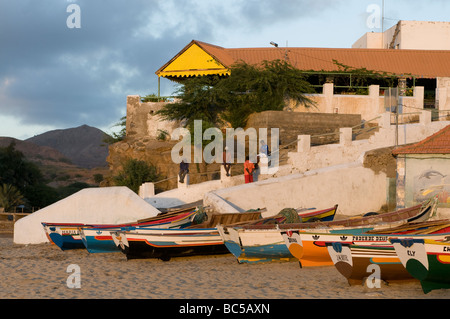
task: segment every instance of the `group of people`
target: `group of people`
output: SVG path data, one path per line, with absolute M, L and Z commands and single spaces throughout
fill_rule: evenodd
M 246 159 L 244 163 L 244 171 L 245 183 L 250 183 L 254 181 L 253 175 L 258 168 L 259 160 L 259 156 L 258 154 L 256 163 L 254 163 L 249 160 L 249 156 L 246 156 Z M 231 153 L 226 146 L 223 152 L 222 164 L 224 167 L 227 176 L 231 176 L 230 169 L 231 171 L 232 160 Z M 180 164 L 179 178 L 179 182 L 183 183 L 186 176 L 189 172 L 189 164 L 183 160 L 182 160 Z M 261 141 L 260 153 L 268 157 L 269 153 L 268 145 L 263 141 Z

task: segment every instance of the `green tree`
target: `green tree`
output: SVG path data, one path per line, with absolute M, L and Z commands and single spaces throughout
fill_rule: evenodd
M 156 167 L 144 161 L 139 160 L 135 159 L 128 159 L 123 166 L 123 170 L 117 175 L 113 177 L 115 184 L 119 186 L 126 186 L 135 192 L 138 193 L 140 186 L 145 182 L 153 182 L 158 180 L 159 178 Z
M 54 203 L 62 198 L 56 189 L 43 183 L 32 185 L 28 186 L 24 193 L 27 203 L 27 205 L 36 208 L 42 208 Z
M 114 124 L 113 127 L 119 127 L 121 128 L 119 132 L 113 132 L 112 135 L 107 135 L 103 140 L 104 143 L 109 144 L 113 144 L 117 142 L 122 141 L 126 136 L 126 116 L 123 116 L 120 120 L 120 121 Z
M 60 198 L 64 198 L 69 196 L 85 188 L 89 188 L 93 186 L 83 182 L 75 182 L 66 186 L 58 187 L 57 191 L 59 195 Z
M 234 65 L 231 69 L 231 75 L 219 83 L 217 87 L 227 104 L 227 108 L 222 115 L 223 119 L 227 121 L 234 127 L 245 127 L 249 115 L 256 112 L 260 112 L 270 110 L 276 110 L 280 111 L 285 109 L 287 102 L 291 103 L 296 107 L 303 104 L 307 107 L 314 106 L 314 102 L 305 95 L 305 93 L 312 93 L 314 88 L 305 80 L 305 76 L 300 70 L 295 68 L 285 61 L 276 60 L 274 61 L 264 61 L 261 66 L 251 65 L 241 62 Z
M 166 120 L 175 120 L 182 121 L 185 127 L 193 126 L 193 120 L 201 120 L 206 123 L 217 125 L 221 123 L 220 115 L 226 107 L 225 100 L 222 100 L 223 97 L 219 91 L 215 89 L 216 85 L 220 82 L 219 76 L 210 76 L 208 77 L 202 77 L 186 79 L 183 84 L 179 86 L 176 92 L 179 102 L 166 104 L 159 110 L 156 113 Z
M 12 141 L 6 148 L 0 148 L 0 184 L 9 184 L 14 186 L 22 192 L 29 186 L 34 184 L 43 183 L 44 179 L 42 174 L 38 167 L 33 163 L 26 161 L 25 157 L 23 153 L 15 149 L 16 142 Z
M 23 196 L 19 190 L 15 186 L 8 184 L 2 184 L 0 188 L 0 206 L 3 207 L 5 212 L 9 212 L 12 208 L 19 205 L 23 203 Z
M 169 98 L 167 97 L 159 97 L 155 94 L 154 93 L 141 97 L 141 102 L 165 102 L 169 100 Z
M 178 97 L 181 101 L 177 103 L 167 104 L 157 113 L 167 120 L 177 120 L 184 121 L 186 127 L 191 126 L 194 120 L 202 120 L 207 123 L 207 127 L 212 125 L 220 126 L 223 121 L 229 122 L 233 128 L 244 127 L 249 115 L 255 112 L 260 112 L 268 110 L 284 110 L 287 100 L 295 106 L 302 104 L 308 107 L 313 106 L 314 102 L 305 95 L 305 93 L 314 93 L 313 88 L 306 80 L 302 71 L 292 66 L 286 61 L 277 60 L 275 61 L 265 61 L 260 65 L 252 65 L 242 62 L 236 64 L 231 67 L 231 75 L 223 78 L 214 76 L 186 79 L 183 86 L 178 90 Z
M 100 184 L 104 179 L 104 178 L 103 174 L 98 173 L 93 175 L 95 183 L 98 184 Z

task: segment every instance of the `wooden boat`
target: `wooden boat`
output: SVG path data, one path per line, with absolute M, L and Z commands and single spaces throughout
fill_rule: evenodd
M 253 263 L 275 261 L 288 261 L 294 258 L 287 248 L 282 237 L 277 225 L 282 225 L 283 222 L 269 224 L 267 223 L 260 223 L 256 226 L 255 223 L 248 223 L 241 225 L 234 224 L 227 226 L 218 224 L 217 228 L 227 248 L 237 259 L 241 263 Z M 319 220 L 322 218 L 327 220 L 335 216 L 338 206 L 337 204 L 331 208 L 309 212 L 305 219 L 301 211 L 298 217 L 302 220 L 306 220 L 310 219 Z M 259 230 L 258 226 L 267 226 L 267 229 Z M 248 228 L 253 226 L 257 227 L 255 232 Z
M 257 220 L 262 220 L 260 210 L 251 212 L 226 214 L 213 214 L 210 220 L 202 224 L 180 229 L 141 228 L 127 231 L 123 230 L 111 232 L 112 237 L 117 247 L 126 255 L 127 259 L 142 258 L 157 258 L 166 261 L 173 257 L 212 254 L 223 254 L 228 252 L 220 235 L 216 227 L 217 224 L 228 224 L 240 222 L 245 222 Z
M 404 238 L 406 239 L 392 238 L 391 241 L 398 256 L 402 264 L 411 276 L 419 280 L 423 289 L 424 293 L 428 293 L 433 290 L 438 289 L 450 289 L 450 242 L 445 242 L 426 239 Z
M 361 236 L 353 236 L 353 243 L 327 243 L 327 248 L 332 261 L 338 271 L 348 280 L 349 284 L 361 284 L 372 273 L 374 269 L 378 269 L 376 273 L 377 278 L 386 282 L 415 280 L 406 270 L 402 264 L 393 246 L 389 241 L 390 236 L 395 236 L 396 239 L 403 240 L 412 236 L 416 239 L 432 239 L 438 241 L 443 241 L 450 238 L 450 232 L 446 233 L 435 233 L 416 235 L 412 233 L 401 235 L 384 235 L 374 240 L 359 240 Z M 450 228 L 448 222 L 446 228 L 448 232 Z
M 444 233 L 450 232 L 450 221 L 446 220 L 438 221 L 414 223 L 408 223 L 398 227 L 377 228 L 377 230 L 366 231 L 365 233 L 358 233 L 359 229 L 352 235 L 349 229 L 344 233 L 334 232 L 330 234 L 336 234 L 341 236 L 335 236 L 335 240 L 324 237 L 327 233 L 306 230 L 300 231 L 301 230 L 283 231 L 281 232 L 286 245 L 293 255 L 299 260 L 302 267 L 325 266 L 333 265 L 334 263 L 330 255 L 328 246 L 331 242 L 348 241 L 345 236 L 352 236 L 351 243 L 351 244 L 363 246 L 366 245 L 379 245 L 381 250 L 380 254 L 386 252 L 383 246 L 390 245 L 388 238 L 395 234 L 401 235 L 412 234 L 420 235 Z M 370 249 L 374 252 L 374 246 Z M 338 239 L 342 236 L 343 240 Z
M 304 222 L 333 221 L 337 211 L 338 205 L 335 205 L 334 207 L 326 209 L 321 210 L 317 210 L 309 211 L 312 209 L 308 209 L 305 211 L 300 210 L 298 213 L 299 218 L 299 222 Z
M 355 217 L 342 220 L 337 220 L 325 222 L 303 223 L 272 224 L 256 225 L 247 224 L 237 227 L 218 227 L 219 231 L 224 239 L 226 245 L 239 262 L 259 262 L 277 260 L 291 260 L 295 258 L 299 259 L 303 256 L 297 256 L 294 254 L 305 251 L 301 240 L 295 242 L 294 240 L 299 233 L 323 233 L 347 235 L 361 234 L 374 229 L 399 226 L 409 222 L 416 221 L 426 220 L 432 216 L 435 212 L 437 200 L 433 199 L 422 204 L 392 212 L 368 216 Z M 311 237 L 312 246 L 320 251 L 316 253 L 327 260 L 328 265 L 332 265 L 329 255 L 325 246 L 320 246 L 314 245 L 314 238 Z M 308 266 L 318 265 L 316 262 L 307 263 L 303 261 L 301 265 Z M 287 232 L 294 236 L 287 238 Z
M 83 242 L 85 248 L 91 253 L 101 253 L 120 252 L 120 250 L 115 244 L 111 235 L 111 231 L 126 230 L 130 230 L 138 228 L 176 229 L 188 227 L 195 223 L 197 218 L 203 214 L 207 215 L 201 211 L 201 207 L 191 212 L 186 212 L 183 210 L 164 214 L 165 218 L 164 219 L 150 218 L 140 220 L 136 223 L 131 224 L 113 225 L 103 225 L 99 226 L 87 225 L 82 227 L 78 227 L 81 239 Z M 201 216 L 199 221 L 202 221 Z
M 318 241 L 315 236 L 328 233 L 332 234 L 351 235 L 366 234 L 380 229 L 384 232 L 390 233 L 390 230 L 412 222 L 419 222 L 427 220 L 435 214 L 437 201 L 434 199 L 412 207 L 382 214 L 366 216 L 362 216 L 329 222 L 308 224 L 306 223 L 294 225 L 279 225 L 280 231 L 290 252 L 301 262 L 302 266 L 306 266 L 333 265 L 326 247 L 322 241 L 318 244 L 314 242 Z
M 84 224 L 66 223 L 52 223 L 42 222 L 43 227 L 46 235 L 49 241 L 57 246 L 62 250 L 75 249 L 79 249 L 84 248 L 84 246 L 79 233 L 78 227 L 84 226 Z
M 192 210 L 160 214 L 154 217 L 140 220 L 132 223 L 116 224 L 101 224 L 95 225 L 91 224 L 71 223 L 51 223 L 43 222 L 42 224 L 49 241 L 57 246 L 62 250 L 87 248 L 88 243 L 90 251 L 98 249 L 90 247 L 95 245 L 95 238 L 89 236 L 94 235 L 86 230 L 95 228 L 95 232 L 102 232 L 95 234 L 99 240 L 96 244 L 108 247 L 108 239 L 102 236 L 110 233 L 105 231 L 109 229 L 118 229 L 127 228 L 127 229 L 143 227 L 175 228 L 186 227 L 192 224 L 193 220 L 198 215 L 198 210 Z M 110 241 L 113 250 L 115 246 L 114 243 Z M 81 231 L 86 232 L 83 235 Z M 101 250 L 102 248 L 97 248 Z

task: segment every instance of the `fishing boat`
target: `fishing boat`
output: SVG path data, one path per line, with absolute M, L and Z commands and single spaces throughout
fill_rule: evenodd
M 277 225 L 283 225 L 283 221 L 276 223 L 260 223 L 257 225 L 254 223 L 248 223 L 241 225 L 232 224 L 228 226 L 218 224 L 217 228 L 227 248 L 237 259 L 241 263 L 254 263 L 276 261 L 289 261 L 294 258 L 285 245 L 284 240 Z M 309 212 L 298 212 L 299 219 L 306 223 L 305 221 L 316 221 L 333 219 L 337 211 L 338 205 L 331 207 L 331 208 Z M 260 225 L 265 228 L 263 230 L 259 229 Z
M 188 211 L 184 210 L 170 213 L 160 214 L 154 217 L 140 220 L 132 223 L 116 224 L 92 224 L 70 223 L 51 223 L 43 222 L 42 225 L 49 241 L 63 250 L 74 249 L 81 249 L 86 248 L 89 244 L 89 250 L 94 251 L 108 250 L 108 238 L 103 237 L 109 234 L 109 230 L 115 230 L 125 228 L 127 229 L 145 227 L 174 228 L 186 227 L 192 224 L 193 220 L 200 214 L 204 214 L 196 209 L 189 209 Z M 114 243 L 110 241 L 113 250 L 115 247 Z M 88 232 L 91 229 L 95 229 L 94 233 Z M 95 234 L 96 237 L 90 237 Z M 96 247 L 97 244 L 102 247 Z
M 338 271 L 348 280 L 349 284 L 362 284 L 375 268 L 377 278 L 386 282 L 414 280 L 414 278 L 408 273 L 397 255 L 393 246 L 389 240 L 393 238 L 401 240 L 412 237 L 416 239 L 432 239 L 436 241 L 445 241 L 450 239 L 450 224 L 448 220 L 433 222 L 433 224 L 440 223 L 440 227 L 435 226 L 431 227 L 423 227 L 422 223 L 418 223 L 416 231 L 409 230 L 403 234 L 399 233 L 393 234 L 380 234 L 364 236 L 353 236 L 352 243 L 327 243 L 327 248 L 332 261 Z
M 409 273 L 412 276 L 420 281 L 424 294 L 436 289 L 450 289 L 450 242 L 446 242 L 427 239 L 404 238 L 406 239 L 392 238 L 391 242 L 402 264 Z
M 313 242 L 318 241 L 311 235 L 318 234 L 331 234 L 350 235 L 361 234 L 374 229 L 399 226 L 409 222 L 427 220 L 435 213 L 436 205 L 436 198 L 413 207 L 402 209 L 397 211 L 367 216 L 358 216 L 350 218 L 325 222 L 301 223 L 287 223 L 263 225 L 255 225 L 247 224 L 237 227 L 218 227 L 230 252 L 241 262 L 260 262 L 276 260 L 289 260 L 302 258 L 304 253 L 309 246 L 319 250 L 316 254 L 327 260 L 328 265 L 332 265 L 330 258 L 325 245 L 318 246 Z M 307 244 L 305 248 L 299 236 L 300 233 L 311 233 L 310 241 L 311 245 Z M 303 259 L 301 265 L 308 266 L 318 265 L 314 258 L 310 263 Z M 301 252 L 302 256 L 295 256 Z
M 137 228 L 133 230 L 123 230 L 111 232 L 113 240 L 117 247 L 126 255 L 127 259 L 144 258 L 158 258 L 164 261 L 168 261 L 173 257 L 212 254 L 223 254 L 228 252 L 220 235 L 216 227 L 217 224 L 228 224 L 258 220 L 262 221 L 260 209 L 252 212 L 221 214 L 213 214 L 208 221 L 201 224 L 188 227 L 181 229 Z
M 335 264 L 330 255 L 330 243 L 334 242 L 345 241 L 345 237 L 349 235 L 348 231 L 334 238 L 339 239 L 341 235 L 344 240 L 331 240 L 324 237 L 328 233 L 320 232 L 294 230 L 296 231 L 283 231 L 282 234 L 286 245 L 291 252 L 299 261 L 302 267 L 325 266 L 329 266 Z M 433 234 L 450 232 L 450 224 L 448 220 L 439 221 L 414 223 L 409 223 L 399 227 L 393 227 L 381 228 L 363 233 L 355 232 L 352 236 L 351 244 L 360 246 L 362 247 L 353 247 L 352 251 L 358 252 L 366 249 L 361 246 L 370 245 L 370 251 L 376 252 L 376 244 L 380 250 L 379 254 L 387 254 L 390 252 L 383 247 L 390 245 L 388 238 L 394 234 L 402 235 L 411 234 Z M 340 234 L 332 232 L 332 234 Z
M 132 230 L 138 228 L 178 229 L 187 227 L 199 222 L 203 221 L 202 214 L 207 214 L 202 211 L 202 207 L 200 205 L 196 210 L 189 212 L 181 211 L 176 211 L 164 214 L 165 218 L 164 219 L 150 218 L 140 220 L 136 223 L 131 224 L 113 225 L 102 225 L 98 226 L 90 225 L 86 225 L 82 227 L 78 227 L 81 239 L 86 249 L 91 253 L 105 253 L 120 252 L 120 250 L 114 242 L 111 235 L 111 231 L 126 230 Z
M 49 241 L 57 246 L 62 250 L 74 249 L 78 249 L 85 248 L 81 239 L 78 227 L 84 226 L 84 224 L 68 223 L 52 223 L 42 222 L 43 227 L 46 235 Z

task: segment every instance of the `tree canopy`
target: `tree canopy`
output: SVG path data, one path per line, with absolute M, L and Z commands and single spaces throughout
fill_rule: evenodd
M 72 194 L 81 189 L 89 186 L 88 184 L 80 183 L 75 183 L 65 187 L 54 188 L 46 184 L 47 182 L 38 166 L 26 159 L 24 154 L 15 148 L 15 142 L 13 141 L 6 147 L 0 147 L 0 207 L 2 207 L 7 211 L 13 209 L 16 205 L 24 204 L 28 207 L 44 207 Z
M 156 167 L 144 161 L 135 159 L 128 159 L 123 166 L 123 170 L 118 173 L 119 174 L 113 177 L 114 181 L 117 186 L 126 186 L 136 193 L 138 193 L 140 186 L 145 182 L 154 182 L 159 179 L 159 175 L 157 172 Z
M 220 126 L 225 121 L 235 128 L 244 127 L 249 115 L 255 112 L 260 112 L 268 110 L 283 110 L 288 100 L 296 106 L 303 104 L 308 107 L 315 104 L 304 94 L 313 92 L 312 88 L 301 71 L 295 68 L 286 61 L 277 60 L 273 61 L 264 61 L 260 66 L 239 62 L 231 67 L 231 75 L 227 77 L 212 76 L 186 79 L 181 87 L 177 91 L 180 102 L 166 104 L 158 113 L 163 119 L 184 121 L 185 128 L 191 126 L 194 120 L 201 120 L 208 123 L 207 126 Z
M 44 182 L 43 181 L 43 175 L 36 165 L 26 160 L 23 153 L 15 149 L 15 142 L 13 141 L 6 147 L 0 149 L 0 184 L 6 184 L 15 186 L 22 193 L 28 186 Z

